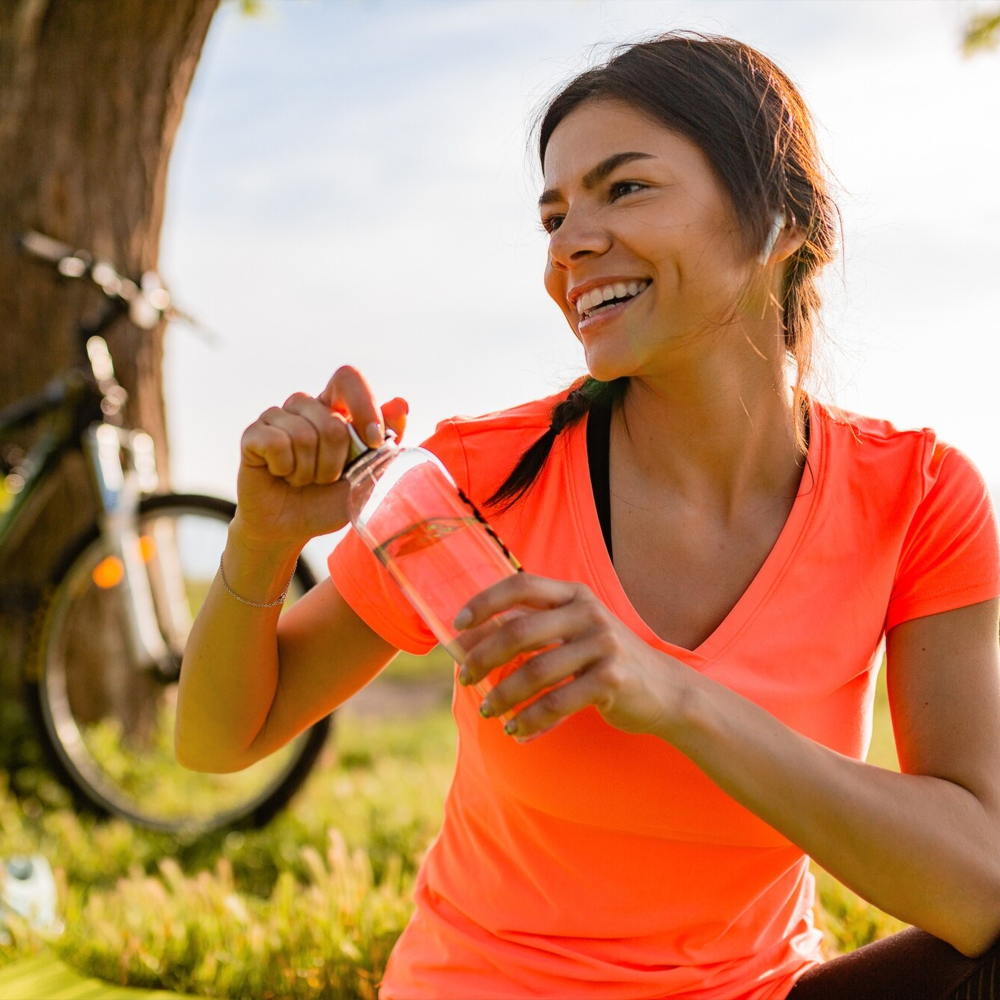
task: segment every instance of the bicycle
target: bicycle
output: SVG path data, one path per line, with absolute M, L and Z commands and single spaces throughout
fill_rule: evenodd
M 19 238 L 22 250 L 52 266 L 65 278 L 91 281 L 107 299 L 97 317 L 77 324 L 78 362 L 53 378 L 45 388 L 0 410 L 0 442 L 36 421 L 41 431 L 28 451 L 0 445 L 0 562 L 9 554 L 45 506 L 44 488 L 68 452 L 83 453 L 98 506 L 96 521 L 64 551 L 43 601 L 24 672 L 29 703 L 54 771 L 81 804 L 101 813 L 118 815 L 140 826 L 191 836 L 227 826 L 260 826 L 283 807 L 307 777 L 327 739 L 332 717 L 320 721 L 274 755 L 237 774 L 211 775 L 188 771 L 175 762 L 173 746 L 174 711 L 183 649 L 190 626 L 215 574 L 236 504 L 208 495 L 160 493 L 152 438 L 140 429 L 126 426 L 122 413 L 128 395 L 115 379 L 113 362 L 103 332 L 125 314 L 139 329 L 152 330 L 163 317 L 181 316 L 155 272 L 147 272 L 139 282 L 122 277 L 112 264 L 33 231 Z M 316 583 L 310 568 L 300 559 L 287 597 L 286 608 Z

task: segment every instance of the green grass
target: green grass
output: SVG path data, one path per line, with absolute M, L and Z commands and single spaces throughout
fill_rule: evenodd
M 57 870 L 64 933 L 48 937 L 17 920 L 10 921 L 8 943 L 0 943 L 0 967 L 48 948 L 83 973 L 117 983 L 207 996 L 372 998 L 390 949 L 410 914 L 413 880 L 419 861 L 437 832 L 454 760 L 454 732 L 449 710 L 443 705 L 418 717 L 387 720 L 338 716 L 337 735 L 297 799 L 264 830 L 221 833 L 193 842 L 74 814 L 63 791 L 36 764 L 29 763 L 12 774 L 13 792 L 0 772 L 0 857 L 41 851 Z M 904 926 L 863 902 L 814 866 L 821 895 L 817 915 L 830 955 L 857 947 Z M 450 661 L 437 652 L 425 658 L 399 656 L 385 674 L 392 683 L 418 683 L 452 670 Z M 871 762 L 895 767 L 884 686 L 880 680 Z
M 419 682 L 442 676 L 451 678 L 454 668 L 454 662 L 449 654 L 441 646 L 437 646 L 426 655 L 421 657 L 400 653 L 386 668 L 382 675 L 393 680 Z
M 52 955 L 46 954 L 24 958 L 0 970 L 0 997 L 28 1000 L 184 1000 L 183 995 L 161 991 L 152 992 L 130 988 L 109 986 L 105 981 L 83 976 Z

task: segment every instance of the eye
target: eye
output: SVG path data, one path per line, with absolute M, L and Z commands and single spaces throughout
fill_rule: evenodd
M 610 200 L 614 201 L 623 196 L 645 189 L 648 185 L 633 181 L 622 181 L 613 183 L 610 187 Z
M 624 196 L 649 188 L 645 183 L 634 181 L 620 181 L 611 184 L 609 190 L 609 200 L 613 202 Z M 543 231 L 550 235 L 558 229 L 564 219 L 564 215 L 554 214 L 541 219 L 540 226 Z

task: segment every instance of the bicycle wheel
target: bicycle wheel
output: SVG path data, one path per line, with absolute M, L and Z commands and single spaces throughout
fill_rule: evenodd
M 303 782 L 324 744 L 331 721 L 326 717 L 276 753 L 238 773 L 216 775 L 191 772 L 175 762 L 173 738 L 179 664 L 186 633 L 214 578 L 235 506 L 230 502 L 198 495 L 162 495 L 141 501 L 139 513 L 140 542 L 164 637 L 173 655 L 175 667 L 135 668 L 123 634 L 119 576 L 96 528 L 70 549 L 42 617 L 35 653 L 34 699 L 57 769 L 72 790 L 100 812 L 116 814 L 144 827 L 191 835 L 233 825 L 260 825 L 280 809 Z M 316 582 L 307 566 L 300 560 L 285 604 L 287 608 Z M 172 590 L 175 611 L 170 622 L 160 609 Z

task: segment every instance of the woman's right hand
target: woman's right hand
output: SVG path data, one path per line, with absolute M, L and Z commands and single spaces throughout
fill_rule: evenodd
M 234 525 L 245 545 L 270 549 L 280 548 L 299 549 L 312 537 L 338 530 L 349 522 L 347 506 L 348 484 L 339 478 L 348 458 L 349 438 L 346 422 L 351 421 L 360 437 L 373 447 L 383 443 L 385 427 L 391 428 L 399 441 L 405 429 L 408 403 L 397 397 L 379 407 L 367 382 L 358 370 L 346 365 L 338 369 L 318 398 L 295 392 L 281 407 L 271 407 L 246 429 L 241 440 L 241 457 L 237 485 L 238 502 Z

